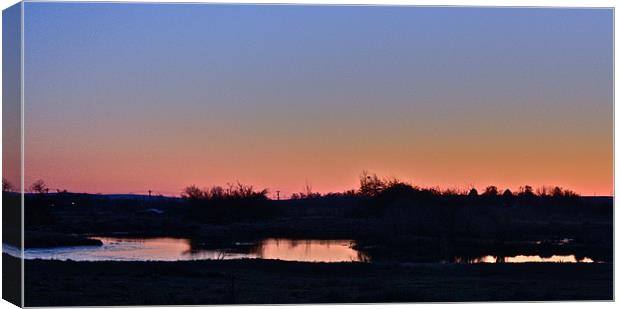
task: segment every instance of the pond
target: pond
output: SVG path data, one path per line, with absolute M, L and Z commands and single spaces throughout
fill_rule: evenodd
M 44 259 L 86 261 L 175 261 L 202 260 L 255 259 L 273 259 L 289 261 L 310 262 L 368 262 L 372 259 L 363 252 L 355 249 L 355 240 L 331 240 L 270 238 L 250 243 L 237 243 L 225 249 L 205 243 L 196 242 L 186 238 L 173 238 L 169 237 L 151 238 L 99 237 L 91 237 L 101 241 L 103 246 L 81 246 L 27 249 L 24 254 L 26 259 Z M 462 264 L 495 263 L 526 263 L 531 262 L 554 263 L 592 263 L 596 261 L 588 257 L 572 255 L 552 255 L 548 256 L 530 255 L 500 256 L 486 255 L 485 256 L 455 257 L 443 262 L 439 259 L 435 262 Z M 3 252 L 20 257 L 19 249 L 3 244 Z
M 497 256 L 487 255 L 482 257 L 472 258 L 455 258 L 454 263 L 476 264 L 479 263 L 530 263 L 535 262 L 558 263 L 593 263 L 594 261 L 589 257 L 578 258 L 574 255 L 553 255 L 548 257 L 544 257 L 536 255 L 527 255 L 505 256 Z
M 350 262 L 367 261 L 368 259 L 364 254 L 354 249 L 354 241 L 348 240 L 317 240 L 265 239 L 256 243 L 237 243 L 234 248 L 222 249 L 208 249 L 196 248 L 189 239 L 181 238 L 128 238 L 106 237 L 91 237 L 103 241 L 103 246 L 87 246 L 28 249 L 24 253 L 26 259 L 46 259 L 84 261 L 176 261 L 191 260 L 236 259 L 245 258 L 276 259 L 290 261 L 315 262 Z

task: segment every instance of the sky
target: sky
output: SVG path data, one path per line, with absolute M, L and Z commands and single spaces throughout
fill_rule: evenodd
M 611 195 L 613 190 L 613 122 L 612 9 L 589 9 L 432 7 L 218 5 L 194 4 L 25 3 L 24 23 L 25 183 L 44 178 L 51 188 L 94 193 L 138 193 L 150 190 L 167 195 L 178 195 L 186 185 L 203 187 L 239 181 L 286 195 L 304 190 L 306 183 L 317 192 L 335 192 L 356 188 L 362 170 L 424 186 L 465 189 L 493 185 L 514 190 L 523 185 L 559 185 L 585 195 Z
M 20 46 L 21 30 L 19 26 L 21 21 L 19 5 L 15 5 L 2 11 L 2 77 L 2 141 L 3 145 L 2 150 L 2 171 L 3 179 L 9 180 L 15 191 L 21 191 L 21 94 L 20 87 L 21 75 Z

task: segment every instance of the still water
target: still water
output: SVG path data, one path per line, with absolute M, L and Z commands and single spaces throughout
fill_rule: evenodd
M 352 248 L 355 242 L 347 240 L 302 240 L 280 239 L 266 239 L 254 244 L 238 244 L 237 248 L 225 249 L 200 249 L 194 247 L 189 239 L 177 238 L 148 238 L 142 239 L 130 238 L 94 237 L 92 238 L 102 240 L 103 246 L 62 247 L 39 249 L 27 249 L 24 254 L 26 259 L 46 259 L 84 261 L 171 261 L 194 260 L 254 258 L 310 262 L 341 262 L 366 261 L 368 257 Z
M 454 262 L 457 263 L 467 263 L 471 264 L 482 263 L 530 263 L 535 262 L 558 263 L 593 263 L 594 261 L 587 257 L 582 258 L 578 258 L 574 255 L 553 255 L 549 257 L 543 257 L 536 255 L 520 255 L 509 257 L 504 257 L 487 255 L 481 257 L 468 259 L 464 258 L 456 258 Z
M 205 244 L 196 243 L 184 238 L 129 238 L 107 237 L 92 237 L 103 242 L 103 246 L 85 246 L 30 249 L 25 250 L 24 255 L 25 259 L 43 259 L 85 261 L 171 261 L 240 259 L 244 258 L 257 259 L 275 259 L 289 261 L 314 262 L 370 262 L 370 257 L 354 248 L 355 242 L 351 240 L 302 240 L 269 238 L 255 243 L 237 243 L 232 248 L 222 249 L 209 247 L 205 248 Z M 572 255 L 554 255 L 546 257 L 535 255 L 498 256 L 488 255 L 477 257 L 455 257 L 449 263 L 475 264 L 480 263 L 520 263 L 535 262 L 558 263 L 594 263 L 591 258 Z M 3 244 L 3 252 L 16 256 L 21 254 L 17 249 Z

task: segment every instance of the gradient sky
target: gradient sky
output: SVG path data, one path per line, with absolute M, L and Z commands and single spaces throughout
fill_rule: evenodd
M 207 186 L 238 181 L 289 193 L 301 191 L 307 182 L 319 192 L 340 191 L 357 187 L 357 177 L 363 169 L 422 185 L 464 188 L 493 184 L 514 189 L 522 185 L 560 185 L 584 194 L 611 195 L 613 188 L 612 9 L 554 9 L 215 5 L 187 4 L 127 4 L 25 3 L 25 154 L 26 184 L 42 177 L 53 188 L 96 193 L 159 192 L 175 196 L 187 185 Z

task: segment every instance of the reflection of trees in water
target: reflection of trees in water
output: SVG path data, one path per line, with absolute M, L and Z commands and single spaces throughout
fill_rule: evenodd
M 490 255 L 478 257 L 455 257 L 451 260 L 454 263 L 471 264 L 482 263 L 526 263 L 530 262 L 549 263 L 592 263 L 596 261 L 586 256 L 566 255 L 554 255 L 547 257 L 541 255 L 537 255 L 525 255 L 503 256 L 499 255 L 495 256 Z
M 359 251 L 353 248 L 355 243 L 353 240 L 333 240 L 297 239 L 287 239 L 269 238 L 258 241 L 255 245 L 248 248 L 250 253 L 252 253 L 259 257 L 265 257 L 265 251 L 271 246 L 278 248 L 282 247 L 283 251 L 289 250 L 293 250 L 301 247 L 306 255 L 311 256 L 314 246 L 321 246 L 328 250 L 333 247 L 337 247 L 344 246 L 357 252 Z
M 221 251 L 217 251 L 216 259 L 218 260 L 222 260 L 226 258 L 228 255 L 226 251 L 224 250 L 219 250 Z
M 356 242 L 351 240 L 322 240 L 300 239 L 284 239 L 270 238 L 251 242 L 234 242 L 230 240 L 217 242 L 211 241 L 206 242 L 193 239 L 187 239 L 188 249 L 185 254 L 192 254 L 196 255 L 208 253 L 214 259 L 225 259 L 239 257 L 270 258 L 311 260 L 315 251 L 317 256 L 330 256 L 329 249 L 333 248 L 339 257 L 343 254 L 342 247 L 353 250 L 345 255 L 344 260 L 367 262 L 381 260 L 381 255 L 392 255 L 388 252 L 368 250 L 355 246 Z M 469 254 L 457 251 L 464 251 L 445 244 L 435 255 L 428 251 L 433 248 L 409 248 L 414 251 L 423 250 L 417 254 L 410 255 L 409 262 L 463 263 L 467 264 L 486 263 L 506 263 L 521 262 L 522 258 L 517 261 L 515 257 L 521 256 L 525 257 L 530 256 L 535 257 L 530 261 L 552 261 L 554 255 L 573 255 L 567 252 L 557 252 L 553 250 L 535 251 L 527 247 L 524 251 L 510 250 L 516 252 L 496 252 L 498 251 L 506 251 L 506 248 L 497 250 L 493 252 L 481 252 L 474 248 L 468 248 Z M 592 260 L 585 254 L 575 254 L 570 260 L 577 262 L 588 262 Z M 339 258 L 334 255 L 330 258 Z
M 207 252 L 213 259 L 220 260 L 229 259 L 235 257 L 242 257 L 260 254 L 261 246 L 256 242 L 245 242 L 219 241 L 205 241 L 194 239 L 188 239 L 189 249 L 184 254 L 198 255 Z
M 214 259 L 229 258 L 241 255 L 247 257 L 263 258 L 290 259 L 290 258 L 311 261 L 316 254 L 316 259 L 321 260 L 325 258 L 325 254 L 330 255 L 329 250 L 333 249 L 335 255 L 331 258 L 340 259 L 343 261 L 358 261 L 367 262 L 371 260 L 370 255 L 355 248 L 355 241 L 351 240 L 323 240 L 301 239 L 284 239 L 270 238 L 252 242 L 229 242 L 217 244 L 213 243 L 208 244 L 194 240 L 190 241 L 191 253 L 199 253 L 205 250 L 209 250 L 215 255 Z M 346 248 L 348 252 L 343 252 L 341 248 Z
M 264 256 L 264 247 L 262 241 L 259 241 L 254 244 L 255 245 L 248 246 L 245 248 L 249 251 L 247 252 L 256 255 L 257 257 L 261 257 Z
M 361 251 L 357 251 L 357 261 L 362 262 L 367 262 L 365 263 L 371 262 L 371 258 L 370 256 L 366 254 Z
M 490 263 L 506 263 L 506 256 L 498 256 L 486 255 L 484 256 L 454 256 L 450 259 L 443 261 L 448 261 L 455 264 L 467 264 Z
M 584 262 L 587 257 L 584 255 L 580 254 L 576 254 L 574 255 L 577 262 Z

